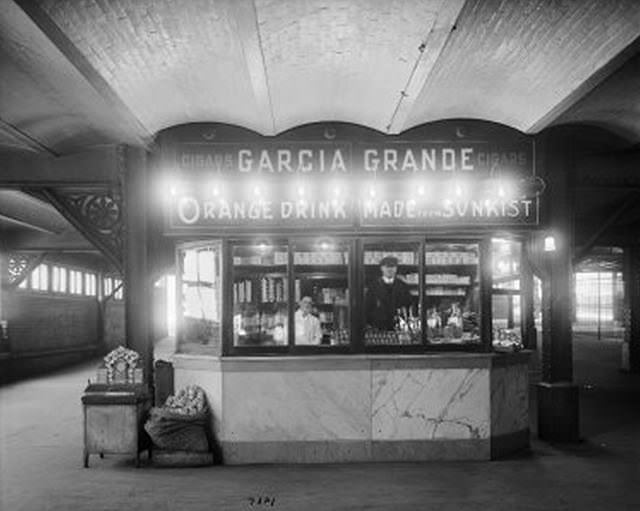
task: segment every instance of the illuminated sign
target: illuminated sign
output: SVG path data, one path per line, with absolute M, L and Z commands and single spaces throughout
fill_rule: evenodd
M 385 143 L 345 142 L 280 142 L 268 141 L 257 146 L 239 143 L 193 143 L 181 145 L 178 149 L 175 165 L 180 171 L 223 174 L 236 176 L 249 175 L 326 175 L 377 174 L 391 176 L 397 174 L 469 173 L 488 176 L 504 173 L 526 175 L 531 173 L 533 166 L 533 157 L 530 141 L 521 141 L 507 145 L 485 142 L 456 141 L 452 142 L 424 142 L 394 141 Z
M 396 137 L 379 137 L 374 140 L 282 140 L 267 138 L 244 142 L 204 141 L 174 143 L 165 154 L 165 168 L 171 168 L 167 207 L 167 227 L 170 232 L 216 231 L 222 229 L 338 228 L 343 229 L 356 228 L 454 226 L 485 226 L 534 225 L 538 223 L 538 195 L 542 188 L 541 181 L 535 174 L 533 141 L 522 135 L 502 140 L 400 140 Z

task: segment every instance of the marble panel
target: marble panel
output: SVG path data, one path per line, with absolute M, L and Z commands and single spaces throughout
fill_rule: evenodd
M 529 395 L 528 366 L 520 364 L 503 367 L 493 368 L 491 375 L 491 435 L 494 436 L 518 432 L 529 429 Z
M 405 370 L 397 369 L 388 371 L 382 370 L 372 372 L 372 440 L 427 440 L 450 439 L 484 439 L 489 437 L 490 415 L 489 390 L 489 369 L 443 369 Z
M 361 462 L 371 461 L 371 442 L 366 440 L 352 440 L 348 441 L 333 440 L 329 441 L 302 441 L 276 442 L 270 441 L 262 442 L 256 441 L 244 442 L 222 442 L 223 459 L 225 464 L 263 463 L 328 463 Z
M 370 415 L 371 411 L 370 390 L 370 375 L 369 371 L 251 372 L 225 372 L 223 384 L 225 389 L 223 406 L 225 414 L 223 418 L 222 440 L 229 442 L 263 441 L 278 441 L 358 440 L 370 438 Z

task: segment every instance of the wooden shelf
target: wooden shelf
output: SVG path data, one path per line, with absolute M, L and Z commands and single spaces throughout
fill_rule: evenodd
M 249 302 L 245 301 L 243 302 L 235 302 L 234 305 L 251 306 L 269 305 L 272 306 L 283 306 L 288 305 L 289 301 L 281 301 L 261 302 L 263 301 L 257 302 L 253 301 Z
M 242 265 L 232 265 L 233 270 L 238 271 L 252 271 L 258 269 L 265 271 L 271 271 L 275 272 L 277 270 L 281 270 L 286 272 L 288 264 L 266 265 L 254 265 L 244 264 Z
M 294 279 L 311 280 L 317 279 L 318 280 L 322 279 L 327 280 L 348 280 L 348 274 L 343 274 L 328 272 L 312 272 L 308 273 L 300 272 L 294 272 Z
M 417 263 L 413 264 L 398 264 L 397 267 L 400 268 L 416 268 L 420 265 Z M 367 269 L 379 269 L 381 265 L 377 264 L 366 264 L 363 266 Z
M 294 271 L 313 271 L 311 272 L 317 271 L 321 268 L 320 272 L 326 269 L 331 269 L 335 271 L 343 269 L 348 272 L 348 264 L 319 264 L 315 265 L 311 264 L 294 264 Z
M 464 284 L 462 283 L 458 284 L 454 283 L 425 283 L 425 286 L 438 287 L 436 286 L 449 287 L 470 287 L 474 284 L 468 283 Z
M 426 262 L 424 266 L 429 268 L 434 267 L 477 267 L 479 266 L 479 262 L 477 263 L 457 263 L 443 264 L 427 263 Z

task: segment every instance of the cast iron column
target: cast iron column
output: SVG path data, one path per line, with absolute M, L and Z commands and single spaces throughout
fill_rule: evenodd
M 633 372 L 640 372 L 640 247 L 636 246 L 630 246 L 624 248 L 624 284 L 625 288 L 624 299 L 624 339 L 622 357 L 622 369 Z
M 549 441 L 579 441 L 579 411 L 578 388 L 573 382 L 572 331 L 572 293 L 573 211 L 571 184 L 572 161 L 570 152 L 571 142 L 553 131 L 540 137 L 539 152 L 547 184 L 546 192 L 547 218 L 549 229 L 545 234 L 554 236 L 556 247 L 555 251 L 542 253 L 547 272 L 543 283 L 543 319 L 542 348 L 542 380 L 538 385 L 538 433 L 541 439 Z
M 150 320 L 152 313 L 151 286 L 148 268 L 147 241 L 147 207 L 149 200 L 147 178 L 147 155 L 145 149 L 133 147 L 124 147 L 124 198 L 126 229 L 124 262 L 125 272 L 125 313 L 127 346 L 141 354 L 144 360 L 144 374 L 148 385 L 152 386 L 153 348 L 151 335 Z

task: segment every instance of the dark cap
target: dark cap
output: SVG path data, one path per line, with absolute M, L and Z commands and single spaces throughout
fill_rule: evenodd
M 394 256 L 385 256 L 385 257 L 381 259 L 379 265 L 382 266 L 393 267 L 397 267 L 398 265 L 398 258 Z

